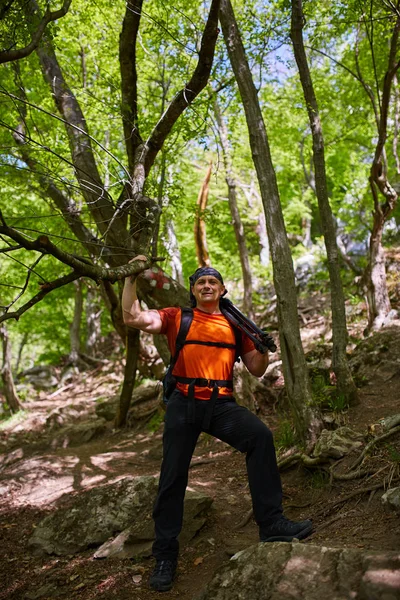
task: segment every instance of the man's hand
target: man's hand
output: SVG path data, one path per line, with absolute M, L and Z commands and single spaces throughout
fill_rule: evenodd
M 132 263 L 132 262 L 140 260 L 141 261 L 146 261 L 149 259 L 145 256 L 143 255 L 137 255 L 128 261 L 128 263 Z M 135 281 L 138 275 L 139 274 L 129 275 L 130 281 L 133 284 Z
M 162 323 L 160 315 L 157 310 L 150 310 L 142 311 L 137 295 L 136 288 L 136 281 L 137 275 L 133 275 L 125 278 L 124 287 L 122 297 L 123 320 L 126 325 L 151 333 L 159 333 L 161 329 Z M 129 260 L 130 263 L 137 260 L 146 261 L 149 259 L 143 255 L 139 255 Z

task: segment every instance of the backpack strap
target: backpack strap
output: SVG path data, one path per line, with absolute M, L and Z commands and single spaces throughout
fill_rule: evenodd
M 170 396 L 174 390 L 176 385 L 176 380 L 172 374 L 174 368 L 179 356 L 179 354 L 183 347 L 193 319 L 193 308 L 182 307 L 181 310 L 181 318 L 180 325 L 175 344 L 175 352 L 174 356 L 171 355 L 170 363 L 163 378 L 163 399 L 164 405 L 166 405 Z
M 179 354 L 183 347 L 193 319 L 193 309 L 188 307 L 181 307 L 181 318 L 180 325 L 176 340 L 175 349 L 175 353 L 171 360 L 171 368 L 173 369 L 177 361 Z

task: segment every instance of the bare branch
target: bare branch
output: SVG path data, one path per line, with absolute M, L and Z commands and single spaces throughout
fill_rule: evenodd
M 22 249 L 24 247 L 20 245 L 16 246 L 11 246 L 7 248 L 0 248 L 0 254 L 3 253 L 7 253 L 16 250 Z
M 26 311 L 39 302 L 49 293 L 54 290 L 74 281 L 80 277 L 80 273 L 73 272 L 65 276 L 59 278 L 51 282 L 49 282 L 41 286 L 41 291 L 33 297 L 26 303 L 15 312 L 7 312 L 0 316 L 0 323 L 6 320 L 11 319 L 19 320 L 19 319 Z
M 38 258 L 33 264 L 32 266 L 28 268 L 28 273 L 25 282 L 24 286 L 22 287 L 20 292 L 16 297 L 6 308 L 7 310 L 12 307 L 25 292 L 28 286 L 30 279 L 31 275 L 34 271 L 34 269 L 40 261 L 44 256 L 45 255 L 42 255 L 38 257 Z
M 179 117 L 200 93 L 206 85 L 210 74 L 214 55 L 215 47 L 219 31 L 218 26 L 218 17 L 220 0 L 212 0 L 209 14 L 202 38 L 198 62 L 194 72 L 190 80 L 185 86 L 174 98 L 156 125 L 147 141 L 143 150 L 144 156 L 144 161 L 139 158 L 139 162 L 145 165 L 145 173 L 148 173 L 156 157 L 169 133 Z
M 64 0 L 62 8 L 56 11 L 51 12 L 48 7 L 32 37 L 31 42 L 26 47 L 18 49 L 0 52 L 0 64 L 21 59 L 31 54 L 38 46 L 46 28 L 49 23 L 65 16 L 69 9 L 72 0 Z
M 380 162 L 387 135 L 387 126 L 391 89 L 392 82 L 400 66 L 400 62 L 396 56 L 398 48 L 398 44 L 400 27 L 400 16 L 399 16 L 394 27 L 390 44 L 388 67 L 385 75 L 382 95 L 380 119 L 378 129 L 379 137 L 375 152 L 374 163 Z
M 35 104 L 31 103 L 24 98 L 19 97 L 3 89 L 0 93 L 7 96 L 12 99 L 22 103 L 36 110 L 44 113 L 52 118 L 61 122 L 65 125 L 74 129 L 78 132 L 85 136 L 100 148 L 112 158 L 125 173 L 127 177 L 129 177 L 129 173 L 117 157 L 107 149 L 104 145 L 82 128 L 55 114 Z M 86 176 L 90 177 L 90 173 L 83 172 Z M 29 137 L 26 141 L 33 141 Z M 74 167 L 72 163 L 67 163 Z
M 395 75 L 393 79 L 394 95 L 394 126 L 393 145 L 392 147 L 393 151 L 393 155 L 395 159 L 397 172 L 400 176 L 400 160 L 398 152 L 398 145 L 400 126 L 400 96 L 397 75 Z
M 43 254 L 50 254 L 61 262 L 73 268 L 79 275 L 88 277 L 97 283 L 101 280 L 107 280 L 113 283 L 118 280 L 121 280 L 130 275 L 136 275 L 150 267 L 153 262 L 164 260 L 161 258 L 155 258 L 145 261 L 136 261 L 111 269 L 93 265 L 86 259 L 79 258 L 62 250 L 50 241 L 48 237 L 44 235 L 39 236 L 36 240 L 31 240 L 25 237 L 16 230 L 7 225 L 0 210 L 0 221 L 4 224 L 0 226 L 0 234 L 8 236 L 17 243 L 22 245 L 25 249 L 39 252 Z
M 130 172 L 133 174 L 135 153 L 137 148 L 142 141 L 140 136 L 138 124 L 137 87 L 136 52 L 136 43 L 139 27 L 143 0 L 128 0 L 126 4 L 126 10 L 122 26 L 119 45 L 119 57 L 121 77 L 121 110 L 123 122 L 124 134 Z
M 360 43 L 359 35 L 359 31 L 358 31 L 355 48 L 355 61 L 358 79 L 364 88 L 369 98 L 372 105 L 378 130 L 379 128 L 380 117 L 378 107 L 376 103 L 375 97 L 373 92 L 369 85 L 365 81 L 361 72 L 359 61 L 359 41 Z
M 104 234 L 108 224 L 114 216 L 114 208 L 111 200 L 102 182 L 94 156 L 91 140 L 88 136 L 88 128 L 78 100 L 67 84 L 59 64 L 50 37 L 44 34 L 37 51 L 43 74 L 49 86 L 58 110 L 64 120 L 73 162 L 79 184 L 86 202 L 96 222 L 100 232 Z M 108 234 L 109 242 L 129 245 L 128 233 L 122 223 L 117 218 L 112 229 Z M 35 17 L 36 3 L 31 0 L 26 5 L 25 11 L 28 20 L 32 21 Z M 89 174 L 90 186 L 88 186 L 87 175 L 82 174 Z

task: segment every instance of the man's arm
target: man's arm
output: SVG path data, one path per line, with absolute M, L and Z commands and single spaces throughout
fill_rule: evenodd
M 265 372 L 267 368 L 269 361 L 269 356 L 267 351 L 263 355 L 255 349 L 243 355 L 242 358 L 243 362 L 248 370 L 251 374 L 257 377 L 261 377 Z
M 139 329 L 146 332 L 156 334 L 161 332 L 162 322 L 160 315 L 157 310 L 142 310 L 137 296 L 136 285 L 136 279 L 132 282 L 130 276 L 125 279 L 122 297 L 122 307 L 124 323 L 128 326 Z M 129 261 L 136 260 L 147 260 L 146 257 L 140 255 Z

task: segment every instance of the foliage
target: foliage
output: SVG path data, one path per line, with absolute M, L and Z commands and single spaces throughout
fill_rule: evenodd
M 294 446 L 296 442 L 295 433 L 293 425 L 291 421 L 286 418 L 282 418 L 279 422 L 278 427 L 275 433 L 274 438 L 275 443 L 278 448 L 289 448 Z
M 163 206 L 158 253 L 167 257 L 165 271 L 171 272 L 166 222 L 174 222 L 185 281 L 196 268 L 193 234 L 197 195 L 210 160 L 214 164 L 208 206 L 204 215 L 212 264 L 224 273 L 232 299 L 240 300 L 240 262 L 227 201 L 226 186 L 212 108 L 215 89 L 227 123 L 238 197 L 257 295 L 265 303 L 265 280 L 271 280 L 271 268 L 260 265 L 260 243 L 257 227 L 261 205 L 241 103 L 223 43 L 219 39 L 209 87 L 177 121 L 147 180 L 145 191 Z M 383 2 L 372 2 L 375 19 L 369 19 L 369 3 L 354 1 L 342 3 L 303 2 L 306 15 L 306 43 L 323 123 L 329 192 L 338 232 L 349 254 L 363 266 L 371 226 L 370 215 L 372 204 L 368 180 L 376 133 L 375 118 L 367 92 L 354 75 L 358 67 L 370 89 L 382 86 L 382 75 L 386 67 L 388 42 L 394 18 Z M 63 123 L 54 117 L 56 111 L 53 98 L 41 74 L 35 53 L 17 63 L 1 65 L 0 106 L 0 207 L 8 223 L 33 238 L 41 232 L 56 240 L 59 247 L 77 255 L 88 255 L 52 201 L 40 175 L 56 185 L 70 198 L 89 231 L 95 232 L 95 221 L 83 203 L 70 158 L 70 147 Z M 237 0 L 234 4 L 259 93 L 276 170 L 287 230 L 295 259 L 307 253 L 321 254 L 321 228 L 313 185 L 312 144 L 303 97 L 289 41 L 290 3 L 285 0 L 268 2 Z M 90 3 L 85 0 L 74 0 L 67 15 L 47 28 L 69 86 L 79 100 L 93 142 L 99 173 L 114 204 L 125 186 L 126 153 L 123 140 L 118 44 L 125 5 L 106 0 Z M 203 27 L 206 5 L 176 0 L 170 6 L 159 0 L 145 4 L 137 48 L 138 88 L 141 135 L 147 137 L 192 70 Z M 69 327 L 73 317 L 74 287 L 69 285 L 51 294 L 11 326 L 15 357 L 21 342 L 28 333 L 25 351 L 31 362 L 54 361 L 69 350 Z M 32 268 L 39 255 L 22 250 L 12 254 L 0 254 L 0 305 L 7 306 L 25 284 L 27 270 Z M 27 20 L 20 17 L 22 2 L 15 1 L 0 26 L 1 47 L 24 44 L 31 38 Z M 63 274 L 56 260 L 47 255 L 33 270 L 25 294 L 36 294 L 42 283 Z M 37 165 L 39 176 L 28 168 L 13 134 L 23 117 L 33 142 L 28 148 Z M 318 403 L 326 396 L 339 407 L 341 401 L 321 384 L 314 392 Z M 327 268 L 322 264 L 313 278 L 316 289 L 326 286 Z M 385 240 L 391 244 L 399 234 L 400 207 Z M 101 318 L 104 335 L 112 326 L 104 306 Z M 354 295 L 353 272 L 343 271 L 349 292 Z M 395 155 L 387 152 L 388 169 L 396 174 Z M 389 129 L 388 149 L 394 144 L 395 127 Z M 305 245 L 308 226 L 311 232 L 311 247 Z M 390 116 L 395 121 L 395 100 L 393 96 Z M 24 93 L 31 104 L 24 109 Z

